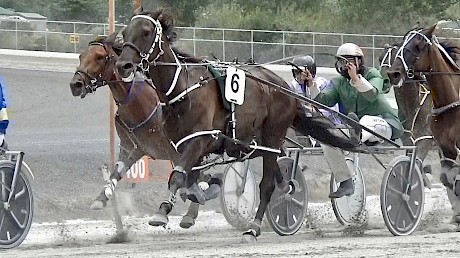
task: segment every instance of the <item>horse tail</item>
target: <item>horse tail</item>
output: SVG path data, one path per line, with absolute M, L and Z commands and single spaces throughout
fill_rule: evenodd
M 322 116 L 310 117 L 306 116 L 303 110 L 299 109 L 296 114 L 293 125 L 294 130 L 304 135 L 308 135 L 312 137 L 322 143 L 345 150 L 352 150 L 356 149 L 357 145 L 356 143 L 351 141 L 351 139 L 340 130 L 336 129 L 336 125 L 331 122 L 327 117 Z

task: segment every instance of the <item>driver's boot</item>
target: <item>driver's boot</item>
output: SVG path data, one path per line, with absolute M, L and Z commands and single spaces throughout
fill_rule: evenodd
M 329 198 L 340 198 L 344 196 L 348 196 L 353 194 L 354 192 L 354 187 L 353 180 L 354 179 L 350 178 L 346 180 L 342 182 L 341 182 L 339 187 L 336 191 L 329 194 Z

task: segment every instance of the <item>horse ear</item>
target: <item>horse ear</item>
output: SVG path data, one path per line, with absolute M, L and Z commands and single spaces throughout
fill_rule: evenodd
M 135 15 L 138 15 L 143 12 L 143 8 L 141 4 L 134 12 Z
M 426 30 L 425 35 L 430 38 L 433 34 L 433 33 L 437 26 L 437 24 L 435 24 L 433 25 Z
M 158 19 L 166 30 L 171 30 L 173 27 L 174 29 L 175 21 L 173 15 L 166 10 L 163 10 L 159 16 L 158 14 Z
M 114 43 L 117 36 L 118 32 L 114 31 L 116 32 L 111 33 L 105 40 L 105 42 L 110 43 Z

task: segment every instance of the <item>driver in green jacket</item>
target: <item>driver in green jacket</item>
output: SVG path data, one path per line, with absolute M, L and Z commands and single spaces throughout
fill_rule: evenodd
M 395 139 L 401 137 L 403 133 L 403 127 L 398 117 L 397 109 L 392 108 L 384 95 L 382 91 L 383 83 L 383 79 L 380 73 L 377 69 L 364 66 L 364 55 L 361 49 L 356 45 L 352 43 L 345 43 L 338 48 L 337 53 L 336 69 L 341 76 L 330 80 L 330 86 L 320 91 L 312 79 L 311 75 L 308 76 L 307 84 L 310 90 L 311 97 L 321 103 L 330 107 L 340 103 L 349 117 L 379 134 L 388 139 Z M 334 173 L 337 182 L 341 182 L 340 187 L 334 192 L 329 195 L 330 198 L 339 198 L 345 195 L 350 195 L 354 193 L 354 187 L 352 179 L 354 172 L 344 166 L 341 173 Z M 357 130 L 355 137 L 362 142 L 370 143 L 382 141 L 381 139 L 365 131 Z M 336 155 L 329 155 L 327 156 L 344 157 L 340 150 L 333 148 Z

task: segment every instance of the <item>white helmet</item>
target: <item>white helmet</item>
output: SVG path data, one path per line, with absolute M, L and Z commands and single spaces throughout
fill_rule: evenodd
M 387 121 L 380 117 L 374 116 L 365 115 L 360 119 L 359 123 L 362 125 L 379 134 L 385 138 L 389 140 L 392 135 L 392 131 L 390 126 Z M 362 132 L 361 141 L 364 142 L 368 141 L 373 142 L 378 141 L 382 141 L 382 140 L 368 132 L 364 130 Z
M 338 48 L 337 52 L 337 56 L 353 56 L 364 57 L 363 51 L 362 51 L 360 47 L 353 43 L 344 43 Z

